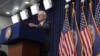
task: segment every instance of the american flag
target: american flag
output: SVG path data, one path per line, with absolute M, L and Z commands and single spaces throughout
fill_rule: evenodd
M 59 56 L 74 56 L 74 48 L 75 50 L 73 42 L 71 35 L 69 24 L 69 23 L 68 19 L 65 19 L 63 24 L 63 28 L 61 32 L 61 34 L 59 46 Z
M 95 21 L 97 29 L 100 35 L 100 3 L 98 3 L 95 11 Z
M 83 48 L 84 56 L 92 56 L 92 46 L 90 37 L 89 32 L 89 31 L 84 15 L 85 17 L 84 13 L 81 13 L 81 18 L 80 25 L 80 29 L 81 39 L 83 44 Z

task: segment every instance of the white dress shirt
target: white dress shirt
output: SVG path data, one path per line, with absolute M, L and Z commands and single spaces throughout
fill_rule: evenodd
M 45 20 L 41 22 L 40 23 L 41 26 L 44 24 Z

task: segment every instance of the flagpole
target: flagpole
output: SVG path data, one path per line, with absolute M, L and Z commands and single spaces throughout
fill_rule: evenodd
M 92 19 L 94 19 L 93 13 L 92 10 L 92 4 L 93 4 L 91 0 L 90 1 L 89 6 L 91 17 L 92 15 Z M 92 39 L 92 44 L 93 42 L 93 37 L 91 35 Z
M 91 42 L 92 40 L 91 36 L 92 37 L 90 34 L 90 32 L 87 21 L 86 22 L 86 17 L 84 11 L 84 6 L 85 8 L 84 4 L 85 0 L 83 0 L 82 5 L 81 9 L 82 7 L 82 13 L 85 15 L 83 16 L 87 27 L 86 26 L 87 29 L 90 41 L 90 45 L 91 44 L 93 43 Z M 90 48 L 91 51 L 90 55 L 92 56 L 92 46 L 90 47 L 91 49 Z M 82 53 L 83 56 L 84 56 L 84 53 Z M 83 51 L 84 52 L 84 48 Z
M 64 7 L 67 7 L 65 8 L 66 12 L 65 10 L 66 14 L 65 17 L 66 15 L 66 20 L 70 21 L 68 19 L 68 9 L 69 5 L 68 4 Z M 69 22 L 68 23 L 69 29 L 71 30 Z M 72 33 L 71 36 L 72 38 Z M 72 41 L 73 43 L 73 38 Z
M 92 42 L 92 36 L 90 34 L 88 24 L 86 20 L 86 17 L 84 11 L 84 3 L 83 1 L 82 10 L 82 11 L 84 15 L 85 20 L 87 27 L 89 35 L 89 36 Z
M 75 15 L 74 16 L 75 12 L 75 8 L 74 10 L 75 4 L 75 2 L 72 2 L 73 7 L 72 11 L 73 9 L 72 14 L 73 18 Z
M 72 13 L 72 15 L 74 18 L 76 26 L 76 28 L 78 32 L 82 45 L 83 48 L 83 44 L 80 33 L 79 34 L 79 29 L 76 17 L 76 13 L 75 6 L 75 2 L 72 2 L 73 6 Z M 82 54 L 82 51 L 81 52 Z M 81 56 L 82 56 L 82 55 L 81 54 Z
M 68 11 L 69 5 L 67 3 L 65 7 L 66 11 L 66 20 L 68 20 L 68 25 L 70 30 L 71 38 L 72 36 L 71 40 L 73 44 L 74 50 L 74 56 L 77 56 L 76 51 L 76 47 L 74 42 L 74 38 L 72 34 L 69 22 L 68 15 Z
M 75 43 L 74 42 L 75 42 L 74 38 L 75 38 L 72 34 L 73 40 L 75 50 L 74 55 L 75 56 L 77 56 L 76 47 Z M 75 2 L 72 2 L 73 7 L 72 12 L 72 16 L 74 17 L 75 12 L 74 8 Z M 73 34 L 73 32 L 70 33 Z M 72 18 L 72 20 L 73 20 L 73 19 Z
M 86 23 L 87 29 L 89 36 L 91 42 L 92 40 L 92 36 L 90 35 L 89 28 L 87 23 L 86 18 L 84 11 L 84 3 L 83 1 L 82 9 L 83 15 L 84 13 L 84 18 Z M 91 50 L 91 56 L 92 54 L 92 50 Z M 91 47 L 91 48 L 92 49 L 92 45 Z M 90 43 L 92 44 L 92 42 Z
M 66 16 L 65 14 L 67 20 L 68 18 L 68 12 L 69 4 L 66 4 L 65 7 L 65 12 Z
M 92 0 L 90 0 L 89 6 L 91 17 L 92 15 L 92 19 L 94 19 L 93 12 L 92 11 L 92 7 L 93 5 Z M 91 41 L 93 46 L 93 36 L 91 36 Z M 90 29 L 89 31 L 91 32 Z M 93 52 L 92 53 L 93 55 Z
M 93 5 L 92 0 L 89 4 L 89 8 L 91 12 L 93 23 L 94 21 L 94 25 L 96 29 L 96 32 L 97 30 L 99 37 L 100 35 L 100 33 L 96 25 L 95 17 L 94 16 L 92 10 L 92 3 Z M 100 2 L 100 0 L 99 0 L 99 4 Z
M 82 43 L 82 51 L 81 55 L 84 56 L 84 45 Z M 82 8 L 82 12 L 83 11 L 84 3 L 83 1 L 82 5 L 83 4 L 81 8 Z M 83 42 L 83 41 L 82 40 L 82 42 Z
M 82 47 L 82 54 L 80 55 L 84 56 L 85 55 L 84 52 L 85 54 L 84 48 L 84 44 Z M 82 3 L 82 7 L 81 8 L 84 15 L 84 0 Z M 85 18 L 85 15 L 84 16 Z M 87 25 L 87 24 L 86 23 L 86 25 Z M 83 42 L 83 41 L 82 40 L 82 42 Z

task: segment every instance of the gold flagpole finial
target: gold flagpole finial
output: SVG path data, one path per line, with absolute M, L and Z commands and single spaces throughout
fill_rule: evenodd
M 72 2 L 73 7 L 74 9 L 75 2 Z
M 92 1 L 90 0 L 89 6 L 90 5 L 92 5 Z
M 75 13 L 75 8 L 74 10 L 75 2 L 72 2 L 73 7 L 72 11 L 72 15 L 76 14 Z
M 89 6 L 91 10 L 92 8 L 92 1 L 90 0 Z
M 83 1 L 81 9 L 82 8 L 83 10 L 84 6 L 84 3 Z
M 82 11 L 84 11 L 84 2 L 81 8 L 82 8 Z

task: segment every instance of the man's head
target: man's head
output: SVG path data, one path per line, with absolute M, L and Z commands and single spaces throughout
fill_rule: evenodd
M 38 16 L 38 21 L 41 22 L 45 20 L 47 16 L 46 12 L 44 11 L 39 11 Z

